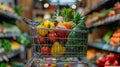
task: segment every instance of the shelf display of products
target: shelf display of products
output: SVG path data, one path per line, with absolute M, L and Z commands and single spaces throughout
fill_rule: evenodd
M 87 54 L 86 58 L 93 63 L 95 63 L 98 67 L 111 66 L 119 66 L 120 65 L 119 61 L 120 63 L 120 54 L 118 53 L 114 53 L 106 51 L 93 49 L 89 49 L 87 53 Z
M 20 67 L 24 67 L 24 64 L 19 62 L 15 62 L 7 63 L 1 62 L 0 65 L 0 67 L 17 67 L 15 66 Z
M 110 2 L 106 0 L 106 2 L 102 3 L 102 5 L 97 7 L 101 7 L 100 8 L 96 8 L 96 9 L 91 11 L 85 14 L 88 16 L 86 22 L 86 26 L 89 28 L 90 32 L 88 38 L 89 36 L 88 41 L 88 47 L 92 48 L 90 49 L 88 49 L 87 55 L 86 57 L 90 62 L 95 64 L 96 66 L 97 64 L 97 67 L 111 66 L 115 67 L 113 66 L 120 66 L 120 56 L 119 58 L 120 54 L 120 36 L 119 38 L 120 32 L 119 33 L 120 25 L 120 21 L 119 17 L 120 3 L 119 1 L 113 1 L 113 3 L 111 5 L 109 4 Z M 106 5 L 109 7 L 106 8 L 105 4 Z M 102 7 L 103 4 L 105 7 Z
M 99 12 L 93 12 L 92 15 L 88 15 L 88 17 L 86 21 L 87 28 L 88 27 L 91 28 L 89 27 L 93 27 L 97 26 L 111 23 L 115 21 L 118 21 L 119 19 L 119 14 L 120 6 L 119 8 L 120 4 L 119 2 L 118 2 L 114 4 L 114 6 L 108 9 L 103 9 Z
M 113 30 L 109 30 L 105 33 L 104 34 L 102 38 L 100 39 L 103 40 L 99 42 L 89 43 L 88 45 L 93 47 L 97 47 L 95 48 L 106 50 L 120 53 L 120 47 L 119 43 L 120 43 L 119 31 L 119 27 Z
M 7 2 L 9 1 L 5 0 L 7 1 L 5 2 L 0 1 L 0 3 L 3 3 L 1 4 L 0 5 L 0 67 L 13 67 L 18 64 L 18 66 L 20 65 L 19 63 L 12 61 L 12 60 L 16 58 L 16 55 L 20 60 L 22 53 L 20 52 L 24 51 L 24 50 L 23 46 L 30 47 L 30 39 L 28 35 L 28 34 L 23 31 L 22 32 L 19 26 L 18 26 L 21 19 L 21 7 L 15 6 L 16 7 L 9 6 L 14 4 L 10 2 L 12 1 Z M 21 64 L 24 67 L 24 62 L 21 63 Z
M 16 19 L 20 20 L 21 18 L 15 13 L 14 9 L 11 8 L 11 7 L 4 5 L 0 5 L 0 16 L 4 17 L 8 19 Z

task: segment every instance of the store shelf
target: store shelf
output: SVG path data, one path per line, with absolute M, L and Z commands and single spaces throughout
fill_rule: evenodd
M 5 61 L 9 61 L 9 58 L 11 58 L 19 54 L 20 52 L 20 50 L 14 50 L 16 51 L 9 52 L 5 52 L 0 54 L 0 62 Z
M 46 10 L 33 10 L 33 14 L 35 15 L 38 14 L 42 15 L 47 13 L 52 14 L 54 14 L 54 11 Z
M 9 52 L 7 54 L 8 58 L 11 58 L 19 54 L 20 52 L 20 50 L 15 50 L 17 51 Z
M 0 33 L 0 38 L 6 37 L 10 37 L 19 36 L 21 35 L 21 33 L 9 32 L 7 33 Z
M 89 67 L 97 67 L 97 65 L 93 63 L 92 63 L 88 60 L 85 58 L 79 58 L 83 61 L 86 62 Z
M 85 13 L 84 15 L 87 15 L 96 10 L 103 6 L 105 4 L 109 2 L 111 0 L 102 0 L 101 2 L 97 4 L 92 6 L 90 10 Z
M 8 19 L 15 19 L 20 20 L 22 18 L 19 16 L 15 13 L 11 13 L 7 11 L 0 10 L 0 16 L 4 17 Z
M 95 42 L 97 43 L 89 43 L 88 46 L 89 46 L 100 49 L 105 50 L 111 51 L 114 52 L 120 53 L 120 46 L 111 46 L 111 45 L 99 42 Z
M 96 22 L 87 28 L 89 28 L 96 27 L 102 25 L 106 25 L 112 23 L 118 23 L 114 21 L 116 21 L 120 20 L 120 14 L 117 14 L 117 15 L 110 17 L 107 18 L 101 21 Z

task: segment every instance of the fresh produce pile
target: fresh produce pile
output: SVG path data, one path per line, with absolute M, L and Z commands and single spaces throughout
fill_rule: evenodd
M 8 52 L 11 51 L 20 49 L 20 44 L 15 41 L 11 41 L 6 39 L 2 40 L 0 40 L 0 47 L 4 48 L 4 50 Z
M 87 29 L 84 22 L 85 21 L 85 17 L 78 13 L 74 13 L 72 9 L 71 8 L 67 9 L 65 8 L 63 9 L 59 12 L 56 13 L 55 19 L 52 19 L 55 21 L 49 20 L 44 20 L 36 26 L 37 31 L 38 35 L 38 37 L 33 39 L 35 40 L 33 41 L 35 44 L 41 44 L 39 45 L 38 45 L 37 50 L 38 52 L 39 50 L 40 54 L 44 55 L 61 56 L 65 54 L 72 55 L 77 55 L 81 56 L 84 55 L 85 52 L 86 54 L 86 50 L 83 48 L 86 48 L 87 40 L 87 31 L 86 31 Z
M 119 46 L 120 44 L 120 28 L 116 28 L 118 29 L 115 29 L 115 31 L 111 30 L 106 33 L 103 37 L 104 42 L 113 46 Z
M 14 13 L 14 11 L 11 7 L 4 5 L 0 4 L 0 10 L 3 10 L 8 11 L 12 13 Z
M 91 62 L 94 63 L 99 67 L 112 66 L 120 66 L 120 54 L 118 53 L 114 53 L 107 51 L 96 49 L 88 49 L 86 58 Z
M 110 44 L 113 46 L 117 46 L 120 45 L 120 28 L 119 28 L 116 30 L 115 31 L 112 36 L 110 40 Z
M 120 54 L 107 54 L 109 55 L 102 56 L 98 58 L 97 64 L 99 67 L 110 66 L 120 66 Z
M 11 33 L 19 33 L 20 35 L 21 32 L 19 28 L 18 29 L 17 25 L 15 25 L 11 24 L 16 22 L 6 22 L 4 21 L 0 23 L 0 33 L 6 33 L 10 32 Z
M 85 22 L 87 27 L 90 27 L 95 24 L 98 25 L 96 24 L 100 25 L 98 24 L 104 24 L 100 21 L 102 21 L 107 18 L 110 17 L 114 16 L 118 14 L 120 14 L 120 2 L 118 2 L 114 4 L 114 6 L 108 9 L 104 8 L 100 11 L 98 12 L 93 12 L 92 14 L 88 15 L 86 22 Z
M 10 62 L 0 62 L 0 67 L 24 67 L 24 64 L 22 62 L 12 61 Z

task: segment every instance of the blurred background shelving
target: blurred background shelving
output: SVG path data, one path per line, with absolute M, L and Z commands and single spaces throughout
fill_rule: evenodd
M 88 39 L 88 50 L 87 55 L 86 57 L 89 62 L 88 63 L 94 64 L 99 66 L 99 62 L 98 62 L 100 57 L 106 57 L 107 59 L 107 55 L 109 55 L 114 54 L 115 56 L 120 54 L 120 32 L 116 30 L 120 30 L 120 1 L 118 0 L 0 0 L 0 60 L 2 60 L 0 64 L 4 62 L 4 63 L 8 64 L 12 64 L 11 61 L 17 64 L 17 60 L 22 58 L 19 63 L 22 65 L 24 64 L 24 61 L 28 60 L 32 57 L 30 39 L 28 35 L 30 33 L 28 25 L 24 23 L 21 19 L 24 17 L 31 19 L 36 22 L 41 22 L 41 20 L 45 19 L 49 19 L 53 17 L 55 13 L 55 11 L 58 11 L 65 7 L 67 8 L 71 8 L 75 11 L 81 13 L 85 16 L 87 17 L 85 23 L 89 30 Z M 1 44 L 2 43 L 6 42 L 13 43 L 12 47 L 16 48 L 16 50 L 12 48 L 11 51 L 6 51 Z M 120 58 L 119 57 L 115 60 L 118 60 L 119 62 Z M 5 58 L 3 57 L 5 54 Z M 103 65 L 105 63 L 104 61 Z M 100 66 L 103 67 L 103 66 L 104 65 Z M 15 46 L 14 44 L 15 41 Z M 16 45 L 17 42 L 17 47 Z M 19 47 L 18 45 L 19 43 Z
M 17 64 L 21 64 L 20 63 L 24 65 L 24 62 L 26 57 L 25 53 L 26 54 L 25 50 L 26 46 L 28 43 L 28 41 L 25 45 L 25 41 L 27 40 L 29 41 L 29 45 L 30 45 L 30 41 L 29 39 L 31 38 L 27 39 L 25 38 L 29 37 L 27 33 L 28 32 L 23 31 L 22 29 L 21 31 L 22 25 L 21 27 L 19 23 L 21 22 L 22 18 L 21 14 L 22 12 L 21 6 L 17 5 L 16 2 L 18 0 L 0 0 L 0 67 L 4 67 L 13 66 L 12 63 L 13 65 L 16 61 Z M 22 59 L 21 61 L 23 62 L 18 62 L 17 60 L 11 61 L 14 59 L 16 58 L 18 59 Z
M 119 42 L 120 44 L 120 38 L 119 36 L 120 32 L 118 31 L 120 27 L 120 22 L 119 15 L 120 5 L 119 0 L 103 0 L 99 1 L 99 3 L 97 3 L 91 7 L 90 11 L 89 8 L 84 11 L 87 11 L 83 14 L 87 16 L 86 25 L 90 31 L 89 33 L 88 42 L 88 49 L 89 47 L 87 54 L 87 59 L 98 66 L 102 67 L 106 65 L 107 62 L 105 62 L 110 60 L 106 59 L 106 60 L 104 59 L 107 58 L 112 55 L 113 55 L 112 60 L 117 54 L 119 57 L 120 52 L 118 51 L 120 51 L 120 47 Z M 118 57 L 116 62 L 120 63 L 119 62 L 120 59 Z M 111 63 L 113 67 L 115 62 L 113 62 L 113 64 Z M 103 60 L 104 60 L 106 61 L 100 61 Z M 103 64 L 100 64 L 101 63 Z
M 99 43 L 92 43 L 87 45 L 89 46 L 103 50 L 108 50 L 108 51 L 120 53 L 120 46 L 112 46 L 109 44 L 104 43 L 100 42 L 101 43 L 97 42 Z
M 0 15 L 5 18 L 10 19 L 16 19 L 20 20 L 22 18 L 19 16 L 15 13 L 11 13 L 7 11 L 1 10 L 0 11 Z

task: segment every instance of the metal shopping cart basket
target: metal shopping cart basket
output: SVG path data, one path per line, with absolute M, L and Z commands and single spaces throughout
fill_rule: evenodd
M 43 28 L 39 28 L 41 29 L 36 28 L 38 24 L 37 23 L 30 20 L 26 18 L 22 19 L 28 24 L 30 28 L 30 32 L 32 44 L 33 52 L 33 58 L 30 59 L 25 66 L 26 67 L 87 67 L 85 66 L 87 62 L 84 57 L 86 56 L 87 48 L 87 40 L 88 34 L 87 30 L 69 30 L 61 29 Z M 40 43 L 40 41 L 41 37 L 38 35 L 37 31 L 39 31 L 40 30 L 49 31 L 49 30 L 62 32 L 64 32 L 59 35 L 63 35 L 64 33 L 68 33 L 67 34 L 71 32 L 78 33 L 79 33 L 79 36 L 74 37 L 76 38 L 60 37 L 56 37 L 56 39 L 59 43 L 60 41 L 59 46 L 57 42 L 57 44 L 53 49 L 53 42 L 52 44 L 49 40 L 49 37 L 47 36 L 42 37 L 47 40 L 46 41 L 45 43 Z M 41 49 L 43 49 L 42 47 L 45 47 L 43 46 L 48 47 L 52 50 L 48 53 L 49 52 L 45 52 L 43 54 Z M 66 45 L 66 43 L 69 39 L 70 41 L 70 43 Z M 51 60 L 46 60 L 49 58 L 54 58 L 54 61 L 53 59 Z M 80 42 L 77 44 L 75 44 L 75 42 Z M 78 59 L 79 57 L 81 60 L 80 62 Z M 45 51 L 45 49 L 48 50 L 48 48 L 44 48 Z M 35 41 L 38 40 L 37 42 Z M 44 65 L 49 65 L 47 66 Z M 53 38 L 55 38 L 54 36 Z M 63 47 L 65 48 L 62 48 Z M 81 65 L 83 66 L 80 66 Z

